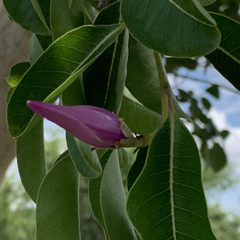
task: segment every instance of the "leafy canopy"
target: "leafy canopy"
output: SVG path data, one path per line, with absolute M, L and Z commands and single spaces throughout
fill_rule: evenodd
M 94 1 L 78 0 L 24 1 L 2 0 L 12 20 L 33 33 L 30 43 L 29 58 L 31 63 L 21 63 L 14 66 L 8 79 L 11 88 L 9 93 L 7 116 L 10 134 L 17 140 L 17 159 L 22 182 L 28 194 L 37 205 L 36 214 L 37 221 L 36 239 L 81 239 L 79 216 L 79 174 L 89 179 L 89 197 L 93 213 L 104 231 L 107 239 L 137 239 L 138 234 L 142 240 L 161 239 L 191 239 L 212 240 L 216 239 L 211 230 L 201 179 L 200 154 L 192 135 L 185 127 L 180 118 L 190 119 L 180 108 L 168 82 L 165 68 L 160 55 L 182 58 L 205 56 L 219 72 L 239 90 L 240 61 L 239 34 L 240 24 L 234 20 L 217 13 L 209 13 L 204 7 L 215 1 L 146 0 Z M 138 150 L 133 168 L 128 175 L 128 193 L 122 183 L 120 168 L 125 166 L 128 158 L 124 149 L 102 150 L 92 153 L 89 146 L 67 134 L 66 138 L 68 150 L 58 157 L 50 170 L 46 170 L 42 119 L 34 114 L 26 105 L 27 100 L 53 102 L 59 98 L 62 105 L 94 105 L 117 113 L 137 135 L 137 139 L 143 136 L 153 137 L 148 148 Z M 202 109 L 191 94 L 181 90 L 181 98 L 191 102 L 190 110 L 195 132 L 202 140 L 201 151 L 206 162 L 217 172 L 227 163 L 222 146 L 217 143 L 210 149 L 207 142 L 217 135 L 225 139 L 227 132 L 219 133 L 203 109 L 209 110 L 211 106 L 207 99 L 202 98 Z M 218 98 L 216 85 L 206 91 Z M 204 133 L 198 124 L 199 120 L 207 126 Z

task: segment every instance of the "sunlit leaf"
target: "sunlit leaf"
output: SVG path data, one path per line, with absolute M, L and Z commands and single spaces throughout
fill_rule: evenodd
M 121 9 L 122 18 L 133 37 L 137 39 L 141 43 L 149 48 L 166 55 L 178 57 L 188 57 L 204 55 L 211 52 L 216 49 L 220 41 L 220 33 L 216 26 L 214 19 L 210 16 L 197 0 L 182 1 L 176 0 L 149 0 L 145 1 L 139 0 L 122 0 Z
M 11 87 L 13 87 L 17 86 L 25 72 L 27 71 L 30 66 L 30 63 L 28 62 L 20 62 L 22 63 L 18 63 L 12 66 L 12 68 L 11 68 L 9 77 L 6 78 L 8 79 L 6 79 L 8 83 Z
M 188 130 L 179 119 L 175 116 L 171 123 L 168 119 L 156 133 L 149 148 L 146 162 L 142 172 L 130 191 L 127 202 L 127 211 L 132 222 L 141 236 L 143 240 L 162 239 L 196 239 L 215 240 L 209 224 L 205 199 L 202 186 L 200 160 L 198 150 L 195 142 Z
M 80 240 L 80 234 L 79 227 L 80 229 L 79 216 L 79 176 L 77 171 L 70 157 L 66 151 L 59 158 L 56 163 L 45 178 L 41 186 L 38 194 L 36 215 L 37 223 L 36 240 L 52 240 L 67 239 Z
M 8 121 L 10 134 L 15 137 L 21 135 L 28 125 L 34 114 L 26 105 L 27 100 L 52 101 L 56 99 L 82 72 L 115 40 L 119 33 L 123 30 L 124 26 L 117 24 L 118 25 L 98 26 L 84 26 L 71 31 L 54 42 L 37 60 L 26 73 L 14 91 L 9 101 L 8 110 Z

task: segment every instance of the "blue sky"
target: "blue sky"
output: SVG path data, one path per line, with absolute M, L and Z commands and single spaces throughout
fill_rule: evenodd
M 227 129 L 231 132 L 230 136 L 226 140 L 224 143 L 224 147 L 228 158 L 229 166 L 233 169 L 232 173 L 237 180 L 237 182 L 234 187 L 226 190 L 219 194 L 215 193 L 214 196 L 209 199 L 212 203 L 218 204 L 226 210 L 228 210 L 240 215 L 240 146 L 240 94 L 235 92 L 236 89 L 218 72 L 212 67 L 211 67 L 205 72 L 204 68 L 199 67 L 193 71 L 189 71 L 183 68 L 179 70 L 179 74 L 206 80 L 219 85 L 225 86 L 235 91 L 234 92 L 224 89 L 220 88 L 220 99 L 216 99 L 209 94 L 205 94 L 204 97 L 207 97 L 210 101 L 212 105 L 209 115 L 219 130 Z M 179 86 L 185 90 L 189 90 L 193 91 L 196 96 L 203 96 L 203 91 L 211 85 L 203 83 L 202 82 L 192 81 L 190 79 L 183 81 L 185 82 Z M 170 75 L 170 81 L 173 87 L 177 83 L 172 80 Z

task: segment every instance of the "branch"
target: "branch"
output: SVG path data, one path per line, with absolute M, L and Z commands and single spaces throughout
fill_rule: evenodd
M 236 94 L 240 94 L 240 92 L 239 91 L 226 86 L 215 83 L 208 80 L 201 79 L 187 76 L 188 75 L 183 75 L 176 73 L 173 74 L 177 77 L 185 78 L 184 79 L 188 80 L 192 80 L 194 81 L 206 83 L 212 85 L 218 86 L 218 87 L 232 92 Z

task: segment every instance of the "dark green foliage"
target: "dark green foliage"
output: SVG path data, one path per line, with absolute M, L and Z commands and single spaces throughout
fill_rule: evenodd
M 96 1 L 61 0 L 44 1 L 27 1 L 3 1 L 11 18 L 19 24 L 34 33 L 30 42 L 30 63 L 21 63 L 12 67 L 9 83 L 13 88 L 9 91 L 7 117 L 10 134 L 17 140 L 17 154 L 19 170 L 22 182 L 27 192 L 36 204 L 37 216 L 36 240 L 52 240 L 67 239 L 80 240 L 81 234 L 80 229 L 84 233 L 82 208 L 83 200 L 79 200 L 79 192 L 89 190 L 89 197 L 93 214 L 101 226 L 108 240 L 136 240 L 136 231 L 143 240 L 160 239 L 189 239 L 212 240 L 216 239 L 211 230 L 201 178 L 201 171 L 199 151 L 192 135 L 196 135 L 200 142 L 200 151 L 206 167 L 210 166 L 216 172 L 221 170 L 227 163 L 227 158 L 223 148 L 219 143 L 229 135 L 227 130 L 219 131 L 208 114 L 212 106 L 209 97 L 219 98 L 219 85 L 209 84 L 201 97 L 196 97 L 194 90 L 190 91 L 178 89 L 178 101 L 188 105 L 188 115 L 182 111 L 167 79 L 166 71 L 176 73 L 180 66 L 194 70 L 198 63 L 197 57 L 206 56 L 216 69 L 239 90 L 239 23 L 222 15 L 207 12 L 197 0 L 182 1 L 174 0 L 148 0 Z M 59 104 L 68 105 L 88 104 L 114 111 L 125 120 L 132 132 L 136 132 L 134 140 L 143 141 L 144 148 L 136 149 L 136 160 L 128 174 L 128 182 L 124 184 L 128 170 L 123 171 L 130 168 L 125 150 L 114 149 L 98 152 L 92 150 L 90 145 L 81 142 L 67 133 L 67 150 L 59 156 L 52 155 L 54 164 L 46 164 L 42 120 L 31 111 L 26 104 L 27 100 L 54 102 L 59 98 Z M 191 135 L 180 118 L 189 119 L 189 115 L 192 121 L 193 131 Z M 167 55 L 165 69 L 159 56 L 163 54 Z M 214 1 L 199 1 L 205 6 Z M 131 140 L 129 134 L 123 141 Z M 219 6 L 215 3 L 207 7 Z M 2 223 L 6 225 L 4 217 Z M 121 141 L 115 145 L 120 146 Z

